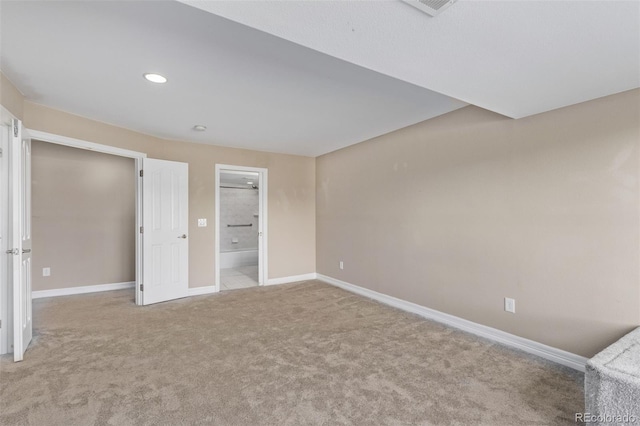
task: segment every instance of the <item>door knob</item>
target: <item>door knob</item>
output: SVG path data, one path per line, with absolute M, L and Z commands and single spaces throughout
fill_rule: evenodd
M 186 236 L 188 235 L 184 234 L 180 236 L 178 236 L 178 238 L 185 239 L 188 237 Z

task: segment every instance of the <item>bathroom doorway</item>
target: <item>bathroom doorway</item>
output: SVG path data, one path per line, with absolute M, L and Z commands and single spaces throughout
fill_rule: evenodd
M 255 287 L 264 284 L 266 277 L 266 226 L 266 169 L 251 168 L 236 166 L 216 165 L 216 291 L 223 291 Z

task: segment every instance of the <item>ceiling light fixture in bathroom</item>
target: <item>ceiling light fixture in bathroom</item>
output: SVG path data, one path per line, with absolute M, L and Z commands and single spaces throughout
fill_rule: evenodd
M 197 131 L 202 132 L 206 131 L 207 127 L 203 125 L 194 125 L 193 130 Z

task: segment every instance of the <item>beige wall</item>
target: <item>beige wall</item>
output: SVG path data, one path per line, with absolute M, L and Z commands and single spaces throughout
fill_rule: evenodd
M 315 158 L 261 152 L 176 141 L 164 140 L 73 115 L 26 101 L 24 105 L 24 123 L 27 128 L 147 153 L 150 158 L 154 158 L 185 162 L 189 164 L 189 215 L 190 287 L 214 285 L 214 253 L 215 163 L 267 168 L 269 177 L 268 194 L 268 209 L 269 279 L 315 272 Z M 197 218 L 208 218 L 209 227 L 197 228 Z
M 269 168 L 270 278 L 308 273 L 317 272 L 589 357 L 640 322 L 640 198 L 638 193 L 640 128 L 640 90 L 636 90 L 514 121 L 472 106 L 315 159 L 163 140 L 26 102 L 2 75 L 0 89 L 2 104 L 21 117 L 30 128 L 149 153 L 150 157 L 185 161 L 190 164 L 190 287 L 213 284 L 214 227 L 196 228 L 195 219 L 206 216 L 213 223 L 215 162 Z M 503 312 L 503 296 L 516 298 L 516 315 Z M 338 260 L 346 261 L 344 271 L 338 269 Z
M 592 355 L 640 323 L 639 238 L 639 199 L 640 89 L 514 121 L 473 106 L 317 158 L 317 272 L 329 276 L 585 356 Z M 503 297 L 516 298 L 516 314 L 503 312 Z M 339 260 L 345 261 L 344 271 L 338 268 Z
M 46 290 L 81 286 L 135 281 L 135 165 L 133 159 L 105 154 L 32 140 L 32 194 L 33 290 Z M 51 276 L 43 277 L 42 270 L 45 266 L 51 268 Z

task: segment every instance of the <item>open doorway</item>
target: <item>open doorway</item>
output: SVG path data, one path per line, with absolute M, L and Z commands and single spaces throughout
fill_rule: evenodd
M 129 287 L 135 287 L 135 303 L 139 305 L 143 304 L 141 289 L 142 273 L 142 259 L 143 253 L 141 228 L 143 224 L 142 211 L 143 198 L 142 185 L 142 174 L 143 160 L 147 160 L 145 153 L 128 150 L 108 145 L 104 145 L 54 134 L 28 129 L 28 134 L 31 139 L 64 148 L 78 149 L 92 153 L 99 153 L 108 155 L 112 158 L 119 158 L 133 161 L 133 175 L 129 175 L 128 185 L 133 185 L 135 193 L 135 226 L 131 228 L 129 236 L 121 238 L 131 238 L 132 234 L 135 241 L 134 255 L 135 261 L 135 275 L 133 283 L 126 281 L 121 283 L 117 282 L 109 283 L 105 286 L 99 285 L 77 287 L 77 290 L 69 290 L 66 294 L 77 294 L 87 292 L 92 292 Z M 33 271 L 34 274 L 43 274 L 43 269 Z M 53 269 L 49 271 L 53 277 L 55 272 Z M 46 297 L 46 293 L 42 293 L 42 297 Z M 48 265 L 40 265 L 44 268 Z
M 266 279 L 266 197 L 266 169 L 235 166 L 216 165 L 216 291 L 222 291 L 253 287 L 263 285 Z
M 4 109 L 0 108 L 2 115 L 2 175 L 0 192 L 2 196 L 0 219 L 2 232 L 1 245 L 7 257 L 3 259 L 2 266 L 0 312 L 3 323 L 0 346 L 0 353 L 14 352 L 14 361 L 21 361 L 32 337 L 32 278 L 35 271 L 32 266 L 34 255 L 39 253 L 32 253 L 32 157 L 31 152 L 33 140 L 133 158 L 135 171 L 141 170 L 142 160 L 146 154 L 93 143 L 24 128 L 20 120 L 7 114 Z M 133 180 L 135 187 L 135 213 L 136 229 L 141 223 L 141 183 L 134 174 Z M 139 268 L 141 251 L 141 241 L 134 228 L 129 231 L 135 235 L 135 282 L 140 280 Z M 59 254 L 68 254 L 69 250 L 63 244 L 53 247 Z M 49 173 L 45 173 L 40 179 L 44 181 L 53 178 Z M 86 287 L 82 290 L 70 294 L 89 292 Z M 141 303 L 141 299 L 136 292 L 136 303 Z M 103 290 L 91 288 L 90 292 Z
M 136 247 L 135 229 L 136 223 L 136 169 L 134 159 L 126 157 L 40 141 L 33 138 L 31 143 L 32 205 L 32 237 L 34 253 L 32 264 L 32 282 L 33 298 L 60 296 L 106 290 L 127 289 L 131 290 L 131 302 L 135 303 Z
M 2 200 L 0 212 L 0 245 L 12 262 L 0 262 L 0 318 L 4 324 L 13 322 L 13 326 L 0 328 L 0 353 L 14 351 L 14 361 L 21 361 L 31 340 L 32 332 L 31 310 L 32 304 L 31 278 L 32 274 L 31 215 L 31 144 L 33 140 L 133 159 L 134 168 L 135 208 L 135 227 L 129 231 L 135 236 L 135 281 L 124 283 L 128 286 L 134 285 L 136 305 L 146 305 L 188 296 L 188 163 L 150 159 L 143 153 L 24 128 L 21 121 L 12 116 L 6 117 L 4 109 L 0 107 L 1 154 L 9 148 L 10 161 L 3 160 L 9 156 L 0 155 L 0 175 L 0 196 Z M 116 289 L 98 286 L 78 286 L 83 290 L 66 294 L 75 294 Z M 96 231 L 98 227 L 90 225 L 84 233 Z M 66 247 L 55 247 L 62 254 Z M 13 329 L 13 335 L 7 332 L 8 327 Z M 145 234 L 145 223 L 150 224 Z M 103 183 L 98 180 L 94 185 L 99 185 Z

